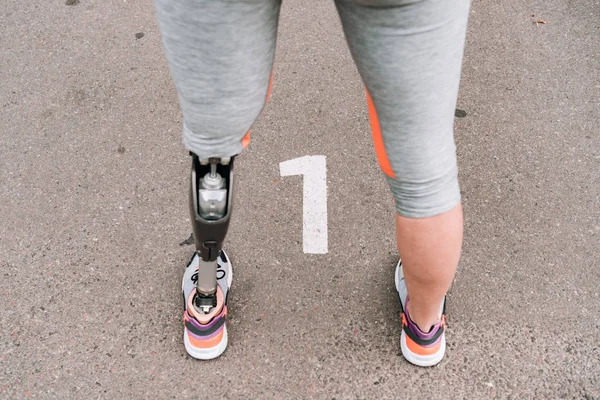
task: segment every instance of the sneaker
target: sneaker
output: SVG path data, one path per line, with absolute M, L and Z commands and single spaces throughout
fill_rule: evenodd
M 228 314 L 227 299 L 232 280 L 233 271 L 229 259 L 223 250 L 218 260 L 217 279 L 217 306 L 208 314 L 197 313 L 192 303 L 196 289 L 197 273 L 200 258 L 196 252 L 192 257 L 185 271 L 182 284 L 182 289 L 184 301 L 184 312 L 183 316 L 184 332 L 184 343 L 187 353 L 194 358 L 204 360 L 214 359 L 219 356 L 225 351 L 228 341 L 226 323 Z
M 409 300 L 402 269 L 402 261 L 400 260 L 396 268 L 395 277 L 396 288 L 399 295 L 401 306 L 402 331 L 401 334 L 401 350 L 404 357 L 407 361 L 415 365 L 424 367 L 436 365 L 443 359 L 446 347 L 445 334 L 446 325 L 445 306 L 445 297 L 441 305 L 441 322 L 433 326 L 428 333 L 422 332 L 416 324 L 411 319 L 407 309 L 407 305 Z

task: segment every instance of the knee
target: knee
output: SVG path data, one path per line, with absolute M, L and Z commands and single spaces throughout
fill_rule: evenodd
M 460 203 L 461 198 L 456 163 L 454 165 L 440 172 L 424 177 L 410 179 L 402 176 L 391 177 L 387 176 L 388 181 L 395 203 L 396 212 L 402 216 L 409 218 L 423 218 L 430 217 L 444 213 L 452 209 Z

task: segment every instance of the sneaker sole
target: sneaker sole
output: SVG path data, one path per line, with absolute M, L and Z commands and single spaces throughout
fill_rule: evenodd
M 224 330 L 223 335 L 221 342 L 217 345 L 211 348 L 204 349 L 195 347 L 190 344 L 188 337 L 188 333 L 187 329 L 184 329 L 184 334 L 183 336 L 185 348 L 188 354 L 192 357 L 196 359 L 203 360 L 209 360 L 214 359 L 218 357 L 226 350 L 228 342 L 228 338 L 227 329 L 225 325 L 222 330 Z
M 419 355 L 414 353 L 408 349 L 406 342 L 406 334 L 402 330 L 401 337 L 401 350 L 402 354 L 406 360 L 412 364 L 422 367 L 430 367 L 435 365 L 439 363 L 444 358 L 445 354 L 446 343 L 445 336 L 446 335 L 442 336 L 440 349 L 434 354 L 426 356 Z

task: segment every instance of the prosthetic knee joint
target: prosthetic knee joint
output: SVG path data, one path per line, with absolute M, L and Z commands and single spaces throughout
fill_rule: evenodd
M 193 157 L 191 173 L 190 192 L 190 212 L 196 248 L 200 261 L 195 298 L 193 300 L 193 305 L 198 313 L 209 314 L 217 304 L 217 274 L 218 260 L 228 228 L 232 207 L 233 171 L 233 157 L 200 159 L 195 154 L 190 153 Z

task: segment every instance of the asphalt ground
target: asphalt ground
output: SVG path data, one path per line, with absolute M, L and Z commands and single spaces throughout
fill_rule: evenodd
M 0 3 L 0 324 L 0 398 L 167 398 L 322 399 L 429 398 L 600 399 L 600 56 L 599 1 L 474 0 L 470 19 L 456 130 L 466 229 L 463 257 L 448 302 L 449 324 L 447 357 L 436 368 L 422 369 L 409 365 L 399 354 L 399 308 L 393 282 L 395 251 L 392 201 L 372 148 L 363 88 L 346 46 L 332 1 L 285 1 L 282 9 L 272 99 L 252 130 L 252 143 L 236 163 L 235 212 L 226 245 L 236 270 L 230 300 L 229 350 L 217 361 L 197 362 L 186 355 L 182 342 L 180 278 L 194 247 L 183 243 L 191 234 L 187 204 L 189 158 L 180 141 L 181 117 L 150 0 L 83 0 L 69 7 L 61 0 L 30 2 L 7 0 Z M 302 177 L 280 177 L 279 163 L 307 155 L 327 156 L 329 253 L 323 255 L 302 253 Z

